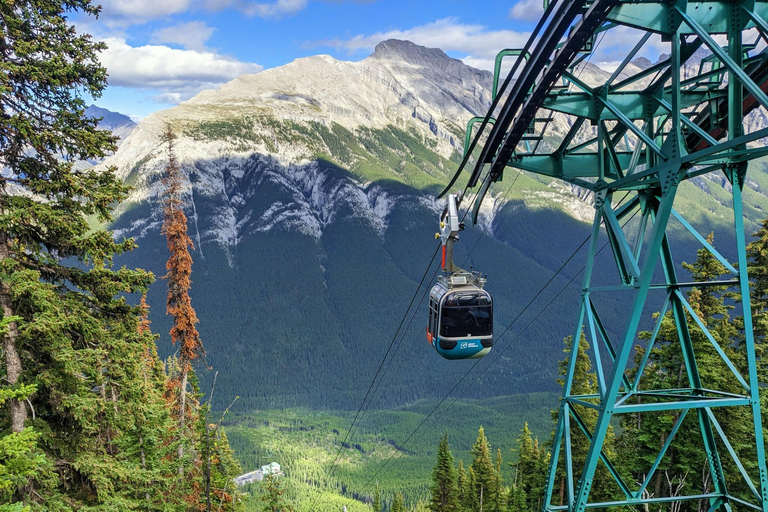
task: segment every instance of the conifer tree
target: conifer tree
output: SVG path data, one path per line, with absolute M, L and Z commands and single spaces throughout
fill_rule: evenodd
M 406 512 L 404 501 L 403 493 L 397 492 L 394 497 L 391 509 L 391 512 Z
M 465 505 L 467 500 L 467 473 L 465 469 L 463 464 L 463 460 L 459 460 L 459 463 L 457 471 L 457 484 L 456 484 L 458 496 L 458 510 L 463 512 L 467 509 Z
M 431 499 L 429 505 L 429 509 L 436 512 L 454 512 L 458 510 L 458 492 L 456 486 L 456 473 L 453 464 L 453 458 L 448 444 L 447 433 L 444 433 L 440 440 L 437 456 L 437 462 L 433 469 L 431 490 Z
M 525 507 L 519 510 L 528 510 L 537 511 L 542 509 L 542 500 L 544 495 L 549 459 L 544 449 L 539 446 L 538 439 L 535 439 L 526 422 L 517 440 L 516 450 L 518 455 L 518 460 L 515 466 L 515 488 L 510 499 L 510 503 L 515 502 L 517 507 L 521 507 L 520 503 L 526 503 Z
M 98 95 L 105 85 L 105 70 L 98 65 L 97 54 L 104 46 L 90 42 L 90 36 L 77 37 L 67 22 L 63 4 L 53 4 L 46 10 L 32 2 L 14 2 L 0 6 L 3 58 L 0 64 L 4 78 L 0 94 L 3 115 L 0 124 L 0 167 L 9 169 L 0 178 L 0 263 L 2 267 L 0 302 L 4 317 L 12 320 L 5 326 L 3 335 L 4 379 L 11 387 L 20 382 L 25 366 L 21 355 L 19 321 L 15 316 L 19 305 L 11 287 L 15 279 L 35 277 L 37 271 L 56 281 L 61 280 L 69 270 L 56 256 L 62 250 L 66 256 L 87 256 L 89 247 L 77 238 L 87 234 L 83 224 L 83 213 L 99 213 L 104 219 L 109 217 L 107 198 L 117 200 L 125 193 L 113 175 L 106 174 L 101 184 L 95 172 L 75 172 L 71 162 L 58 160 L 64 152 L 71 157 L 89 158 L 101 156 L 114 147 L 114 142 L 107 132 L 96 130 L 96 121 L 85 117 L 84 104 L 75 92 L 79 87 Z M 8 401 L 11 431 L 20 433 L 25 427 L 27 408 L 23 398 L 11 397 Z M 87 1 L 72 2 L 71 9 L 95 15 L 98 10 Z M 99 248 L 104 256 L 116 252 L 117 246 L 109 244 Z M 83 193 L 82 200 L 76 201 L 77 188 Z M 59 69 L 49 65 L 49 59 L 59 64 Z M 89 238 L 95 242 L 104 236 Z
M 271 474 L 265 478 L 264 482 L 266 486 L 266 493 L 261 497 L 265 504 L 263 510 L 265 512 L 294 512 L 293 507 L 285 502 L 283 495 L 285 492 L 278 476 Z
M 206 474 L 204 479 L 206 491 L 198 501 L 208 510 L 212 509 L 212 503 L 216 503 L 216 509 L 226 511 L 243 509 L 242 497 L 234 483 L 234 478 L 242 473 L 239 462 L 235 459 L 225 431 L 221 425 L 221 420 L 217 423 L 209 423 L 210 413 L 210 400 L 201 408 L 196 433 L 198 446 L 197 450 L 201 455 L 201 459 L 205 461 L 203 470 Z
M 170 332 L 172 342 L 178 345 L 178 356 L 179 372 L 172 382 L 172 386 L 178 394 L 178 428 L 181 438 L 185 438 L 185 421 L 188 415 L 187 390 L 192 361 L 205 354 L 196 326 L 198 319 L 192 306 L 189 292 L 191 285 L 192 258 L 189 249 L 194 248 L 192 240 L 188 235 L 187 218 L 183 211 L 184 178 L 182 169 L 175 154 L 175 136 L 170 126 L 167 126 L 162 139 L 167 146 L 168 162 L 163 180 L 164 190 L 163 196 L 164 216 L 162 231 L 165 234 L 170 255 L 166 265 L 168 285 L 167 302 L 167 313 L 173 317 L 173 325 Z M 178 445 L 178 457 L 181 462 L 184 456 L 184 442 Z M 179 473 L 183 473 L 183 466 L 179 466 Z
M 524 490 L 519 486 L 514 483 L 510 489 L 510 493 L 507 510 L 510 512 L 521 512 L 530 511 L 536 512 L 539 509 L 531 508 L 528 502 L 527 496 Z
M 138 333 L 138 311 L 121 296 L 143 291 L 153 281 L 150 273 L 112 267 L 112 257 L 135 247 L 133 240 L 115 242 L 111 232 L 90 227 L 87 217 L 106 223 L 111 220 L 111 210 L 128 192 L 110 169 L 99 171 L 74 166 L 75 161 L 103 157 L 114 148 L 114 137 L 106 130 L 97 130 L 97 120 L 85 117 L 84 95 L 98 97 L 106 83 L 106 72 L 96 57 L 105 46 L 76 31 L 69 19 L 78 11 L 86 17 L 98 15 L 98 9 L 88 0 L 47 1 L 21 0 L 0 4 L 0 67 L 3 80 L 0 89 L 0 196 L 0 329 L 2 349 L 0 397 L 4 403 L 0 429 L 0 450 L 6 468 L 14 466 L 11 481 L 0 479 L 0 492 L 5 503 L 24 502 L 37 509 L 76 509 L 111 506 L 115 509 L 133 509 L 145 507 L 145 474 L 140 469 L 140 453 L 126 450 L 128 436 L 140 422 L 157 431 L 157 422 L 141 408 L 159 405 L 144 393 L 141 356 L 147 339 Z M 24 453 L 26 466 L 9 465 L 10 452 Z
M 508 489 L 505 489 L 501 469 L 503 462 L 501 449 L 497 449 L 495 473 L 496 479 L 495 485 L 496 489 L 495 502 L 495 509 L 500 512 L 506 510 L 508 497 Z
M 381 497 L 380 490 L 377 483 L 377 485 L 374 493 L 373 506 L 373 512 L 381 512 Z
M 499 487 L 498 489 L 498 483 L 497 472 L 491 460 L 490 452 L 491 448 L 485 436 L 483 427 L 480 427 L 476 441 L 471 450 L 473 461 L 471 468 L 474 478 L 473 495 L 473 503 L 477 504 L 479 510 L 486 512 L 497 512 Z
M 461 504 L 463 511 L 468 512 L 480 511 L 480 497 L 478 492 L 476 492 L 476 485 L 477 479 L 473 467 L 470 465 L 466 472 L 466 478 L 464 482 L 464 487 L 462 493 L 462 500 Z

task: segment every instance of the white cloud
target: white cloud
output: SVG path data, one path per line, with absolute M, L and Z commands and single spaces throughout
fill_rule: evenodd
M 248 16 L 256 16 L 264 18 L 278 18 L 287 15 L 294 14 L 306 8 L 309 0 L 278 0 L 274 2 L 268 3 L 240 2 L 239 8 Z
M 284 16 L 294 14 L 306 8 L 308 4 L 309 0 L 277 0 L 267 3 L 245 0 L 204 0 L 204 3 L 207 8 L 213 10 L 221 10 L 227 8 L 234 8 L 242 12 L 248 16 L 256 16 L 264 18 L 280 18 Z
M 393 30 L 366 35 L 359 35 L 347 40 L 338 39 L 311 43 L 311 47 L 332 47 L 336 49 L 345 49 L 351 54 L 363 51 L 371 51 L 381 41 L 392 38 L 408 40 L 423 46 L 440 48 L 444 50 L 465 53 L 464 61 L 473 65 L 492 70 L 496 53 L 501 49 L 512 47 L 523 47 L 530 34 L 508 30 L 488 31 L 486 26 L 459 23 L 457 18 L 449 17 L 427 24 L 403 30 Z
M 154 19 L 161 18 L 186 11 L 191 5 L 194 0 L 102 0 L 101 4 L 103 8 L 102 12 L 102 16 L 106 18 L 108 22 L 119 23 L 142 23 Z
M 636 29 L 624 26 L 620 26 L 611 29 L 596 37 L 597 47 L 591 59 L 594 63 L 603 63 L 608 66 L 612 63 L 616 63 L 611 67 L 616 68 L 642 37 L 644 33 Z M 635 57 L 646 57 L 652 62 L 656 61 L 661 53 L 670 52 L 670 46 L 668 42 L 662 42 L 660 35 L 653 35 L 645 44 Z M 602 68 L 602 64 L 597 64 Z
M 263 66 L 253 63 L 245 63 L 209 51 L 181 50 L 159 45 L 147 45 L 139 47 L 130 47 L 123 38 L 106 38 L 108 49 L 101 54 L 101 62 L 108 69 L 110 85 L 134 88 L 147 88 L 161 90 L 164 100 L 174 99 L 178 101 L 187 99 L 202 90 L 214 88 L 243 74 L 259 72 Z
M 160 44 L 178 44 L 189 50 L 205 50 L 205 44 L 216 29 L 209 26 L 205 23 L 200 21 L 193 21 L 163 28 L 153 33 L 150 42 Z
M 509 12 L 509 18 L 527 21 L 538 21 L 544 12 L 543 1 L 541 0 L 521 0 L 511 8 Z

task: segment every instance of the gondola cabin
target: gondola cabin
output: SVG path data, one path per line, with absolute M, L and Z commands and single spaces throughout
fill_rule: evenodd
M 459 275 L 440 276 L 430 293 L 430 306 L 427 330 L 427 339 L 439 354 L 446 359 L 462 359 L 479 358 L 489 353 L 493 344 L 493 307 L 491 294 L 481 288 L 485 281 L 473 272 Z

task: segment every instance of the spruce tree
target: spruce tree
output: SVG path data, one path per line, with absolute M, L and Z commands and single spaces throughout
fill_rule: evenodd
M 490 452 L 491 448 L 485 436 L 483 427 L 480 427 L 476 441 L 471 450 L 473 461 L 471 468 L 474 477 L 473 496 L 472 501 L 477 504 L 479 510 L 486 512 L 497 512 L 499 487 L 499 482 L 497 478 L 497 472 L 491 460 Z
M 476 492 L 476 485 L 477 479 L 473 467 L 471 466 L 467 469 L 462 494 L 462 498 L 461 507 L 464 512 L 474 512 L 480 510 L 480 497 L 478 492 Z
M 404 498 L 402 493 L 397 492 L 394 497 L 391 509 L 391 512 L 407 512 L 404 504 Z
M 96 58 L 105 45 L 76 30 L 69 20 L 72 15 L 96 16 L 99 10 L 88 0 L 22 0 L 0 4 L 0 42 L 3 83 L 0 89 L 0 166 L 5 170 L 0 177 L 0 296 L 2 343 L 2 381 L 0 397 L 4 403 L 0 439 L 0 451 L 6 467 L 15 466 L 13 479 L 0 479 L 4 502 L 24 502 L 36 508 L 63 509 L 110 506 L 116 509 L 143 508 L 146 496 L 145 475 L 140 468 L 140 453 L 127 450 L 127 439 L 140 423 L 157 430 L 154 418 L 140 409 L 159 405 L 144 393 L 142 353 L 147 341 L 138 331 L 139 308 L 131 307 L 123 295 L 144 291 L 153 279 L 149 273 L 111 266 L 114 256 L 136 247 L 132 239 L 116 243 L 108 230 L 91 228 L 88 219 L 104 223 L 111 221 L 111 208 L 124 198 L 128 191 L 111 170 L 82 169 L 75 161 L 101 158 L 114 148 L 114 137 L 106 130 L 97 130 L 97 120 L 86 117 L 83 96 L 98 97 L 106 83 L 106 72 Z M 8 453 L 25 449 L 26 467 L 9 465 Z
M 453 465 L 453 458 L 448 444 L 447 433 L 444 433 L 440 440 L 437 456 L 437 462 L 433 469 L 432 476 L 431 497 L 428 509 L 438 512 L 454 512 L 458 510 L 458 493 L 456 485 L 456 471 Z
M 294 512 L 293 507 L 285 502 L 283 495 L 285 492 L 278 476 L 271 474 L 265 478 L 264 483 L 266 487 L 266 493 L 261 497 L 264 503 L 263 512 Z
M 374 493 L 373 506 L 373 512 L 381 512 L 381 495 L 380 490 L 377 483 L 377 485 Z
M 501 468 L 503 463 L 501 449 L 497 449 L 495 473 L 496 480 L 495 485 L 496 491 L 494 508 L 498 511 L 505 511 L 507 507 L 508 494 L 509 490 L 505 488 L 501 472 Z
M 210 423 L 210 399 L 201 409 L 196 431 L 197 449 L 201 456 L 204 475 L 205 492 L 199 498 L 198 502 L 208 510 L 212 510 L 212 503 L 216 503 L 216 509 L 225 511 L 242 510 L 244 506 L 241 494 L 234 483 L 234 478 L 242 473 L 239 462 L 235 459 L 225 431 L 221 425 L 221 420 L 217 423 Z
M 465 502 L 466 504 L 467 498 L 468 489 L 467 480 L 468 476 L 463 464 L 463 460 L 460 459 L 459 462 L 457 472 L 457 480 L 458 506 L 458 510 L 464 512 L 466 509 Z
M 167 302 L 167 313 L 173 317 L 173 325 L 170 332 L 172 342 L 178 345 L 178 356 L 179 372 L 172 381 L 174 392 L 178 394 L 178 401 L 176 405 L 178 413 L 178 428 L 181 439 L 187 436 L 185 421 L 191 413 L 187 402 L 189 373 L 191 369 L 191 362 L 205 353 L 196 326 L 198 319 L 192 306 L 189 292 L 191 285 L 192 258 L 189 250 L 194 245 L 188 234 L 187 219 L 183 211 L 184 178 L 182 169 L 176 157 L 174 141 L 176 137 L 170 126 L 167 126 L 162 139 L 167 146 L 168 162 L 163 180 L 164 189 L 163 198 L 164 214 L 162 230 L 166 237 L 169 255 L 166 265 L 168 285 Z M 183 461 L 185 442 L 180 442 L 178 448 L 178 459 Z M 179 473 L 183 473 L 183 465 L 179 465 Z
M 515 480 L 509 504 L 516 503 L 515 507 L 520 507 L 520 503 L 526 503 L 525 507 L 519 510 L 528 510 L 537 511 L 542 509 L 542 500 L 544 496 L 549 459 L 544 449 L 539 446 L 538 439 L 534 438 L 526 422 L 517 440 L 516 448 L 518 459 L 515 465 Z

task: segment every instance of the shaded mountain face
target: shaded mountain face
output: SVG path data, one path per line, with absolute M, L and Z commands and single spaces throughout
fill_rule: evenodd
M 85 115 L 89 117 L 102 119 L 98 125 L 100 129 L 106 129 L 112 131 L 114 135 L 119 136 L 118 146 L 127 138 L 136 126 L 135 122 L 125 115 L 92 105 L 85 109 Z
M 190 234 L 195 242 L 192 297 L 210 366 L 218 372 L 216 398 L 225 406 L 238 394 L 245 409 L 301 405 L 322 408 L 356 408 L 386 352 L 388 372 L 371 400 L 371 407 L 390 407 L 425 397 L 442 397 L 475 362 L 445 362 L 425 341 L 426 306 L 420 302 L 437 272 L 435 232 L 442 203 L 433 197 L 457 167 L 467 119 L 485 114 L 490 103 L 491 74 L 470 67 L 438 50 L 392 40 L 380 43 L 371 56 L 359 62 L 342 62 L 325 55 L 300 59 L 288 65 L 236 79 L 216 91 L 206 91 L 179 106 L 144 118 L 105 165 L 114 165 L 133 191 L 114 225 L 118 237 L 135 236 L 140 248 L 118 262 L 165 274 L 166 248 L 161 232 L 160 179 L 167 157 L 159 137 L 167 125 L 177 133 L 176 153 L 188 176 L 186 207 Z M 467 385 L 494 361 L 464 394 L 465 398 L 556 389 L 557 361 L 562 358 L 562 338 L 570 334 L 577 304 L 581 258 L 577 257 L 507 333 L 500 335 L 587 235 L 593 210 L 588 195 L 558 183 L 523 174 L 509 187 L 517 172 L 511 170 L 483 207 L 480 225 L 463 231 L 455 256 L 456 264 L 483 270 L 495 300 L 497 347 L 477 366 Z M 727 194 L 721 184 L 708 180 L 709 194 L 692 184 L 686 190 L 690 208 L 712 212 L 711 219 L 727 210 Z M 165 284 L 160 279 L 149 292 L 151 315 L 161 354 L 172 354 L 165 311 Z M 615 300 L 601 311 L 609 325 L 620 325 L 623 303 Z M 616 269 L 607 250 L 599 260 L 606 270 L 596 278 L 611 283 Z M 748 198 L 753 218 L 768 202 L 762 192 Z M 199 368 L 203 391 L 209 389 L 213 371 Z M 412 297 L 420 307 L 414 316 L 404 316 Z M 694 258 L 696 246 L 682 242 L 680 250 Z M 546 314 L 534 320 L 535 314 L 552 299 Z M 754 185 L 768 189 L 760 177 Z

